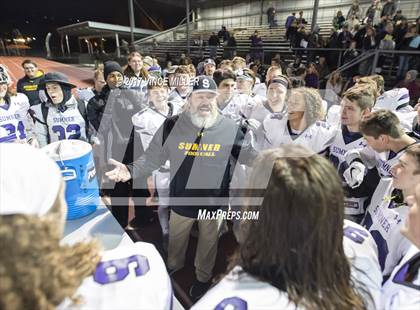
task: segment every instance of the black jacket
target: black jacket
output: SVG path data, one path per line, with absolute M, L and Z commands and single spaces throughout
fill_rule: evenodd
M 161 166 L 169 159 L 171 180 L 170 185 L 171 209 L 182 216 L 196 218 L 199 209 L 215 210 L 226 204 L 229 198 L 229 185 L 233 169 L 237 160 L 246 164 L 251 162 L 257 155 L 251 145 L 245 142 L 243 129 L 232 120 L 219 115 L 214 125 L 206 129 L 200 129 L 193 124 L 188 111 L 168 119 L 164 123 L 155 134 L 146 152 L 131 164 L 127 165 L 134 179 L 143 179 Z
M 99 127 L 105 108 L 110 91 L 108 85 L 104 86 L 101 92 L 90 99 L 87 105 L 87 115 L 90 125 L 91 123 L 97 132 L 99 128 Z

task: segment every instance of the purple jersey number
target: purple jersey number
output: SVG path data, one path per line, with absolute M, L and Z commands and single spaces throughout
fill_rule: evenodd
M 218 304 L 216 305 L 215 310 L 223 310 L 227 309 L 232 310 L 246 310 L 248 309 L 246 301 L 238 297 L 230 297 L 224 299 Z
M 131 264 L 135 265 L 134 272 L 135 270 L 135 276 L 137 277 L 145 275 L 150 269 L 149 264 L 147 257 L 140 255 L 135 255 L 125 258 L 117 259 L 104 262 L 100 262 L 97 266 L 93 277 L 96 282 L 103 285 L 120 281 L 124 280 L 128 276 L 130 272 L 129 267 Z
M 348 226 L 344 228 L 344 236 L 348 238 L 356 243 L 361 244 L 363 243 L 366 237 L 368 237 L 369 234 L 365 231 L 351 226 Z

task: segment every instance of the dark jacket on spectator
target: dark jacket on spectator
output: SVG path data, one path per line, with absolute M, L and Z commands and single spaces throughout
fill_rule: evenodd
M 365 51 L 373 49 L 377 48 L 376 47 L 376 41 L 374 37 L 372 41 L 372 37 L 364 36 L 363 40 L 362 49 Z
M 356 41 L 356 48 L 358 49 L 362 49 L 363 47 L 363 43 L 366 32 L 366 27 L 364 27 L 359 30 L 359 32 L 358 30 L 354 36 L 354 40 Z
M 309 73 L 311 74 L 306 74 L 305 79 L 305 86 L 307 87 L 314 88 L 318 89 L 319 87 L 319 80 L 318 75 L 314 73 Z
M 350 45 L 350 44 L 352 37 L 351 33 L 348 31 L 342 31 L 338 36 L 338 44 L 339 48 L 342 48 L 347 49 Z
M 89 101 L 87 105 L 87 115 L 89 123 L 92 124 L 96 131 L 98 131 L 106 105 L 108 97 L 110 93 L 110 88 L 106 85 L 105 85 L 100 93 L 96 95 L 92 98 Z
M 217 35 L 211 35 L 208 41 L 209 46 L 218 46 L 219 44 L 219 39 Z
M 393 16 L 396 10 L 396 7 L 394 2 L 388 2 L 384 4 L 381 13 L 381 17 L 386 16 Z

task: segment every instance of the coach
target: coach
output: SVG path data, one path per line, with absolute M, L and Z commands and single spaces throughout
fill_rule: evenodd
M 188 99 L 188 103 L 184 112 L 166 120 L 154 136 L 147 151 L 131 164 L 127 165 L 111 160 L 116 167 L 106 174 L 110 179 L 119 182 L 125 182 L 131 179 L 142 178 L 146 177 L 169 160 L 171 180 L 170 185 L 170 203 L 172 212 L 170 218 L 168 260 L 168 269 L 173 270 L 181 269 L 184 265 L 186 251 L 191 227 L 197 219 L 199 209 L 213 211 L 228 203 L 229 187 L 231 173 L 237 160 L 245 164 L 250 163 L 257 155 L 250 144 L 246 143 L 244 130 L 233 121 L 219 114 L 216 101 L 217 87 L 213 79 L 206 76 L 198 76 L 193 81 L 193 90 Z M 197 250 L 195 260 L 196 281 L 190 289 L 190 294 L 193 299 L 200 297 L 209 286 L 216 257 L 220 220 L 198 220 L 199 232 Z

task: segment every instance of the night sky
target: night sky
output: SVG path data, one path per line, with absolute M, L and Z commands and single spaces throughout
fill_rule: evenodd
M 16 33 L 15 29 L 18 29 L 23 36 L 37 37 L 37 40 L 31 45 L 35 49 L 42 49 L 42 44 L 48 32 L 52 32 L 54 38 L 59 36 L 54 30 L 58 27 L 89 20 L 129 26 L 128 7 L 128 0 L 69 0 L 65 1 L 61 0 L 35 0 L 31 1 L 25 0 L 2 0 L 0 12 L 0 37 L 7 38 L 13 37 Z M 160 26 L 165 29 L 175 26 L 181 21 L 185 14 L 185 9 L 151 0 L 136 0 Z M 134 7 L 136 27 L 138 27 L 157 30 L 156 28 L 144 15 L 134 2 Z

